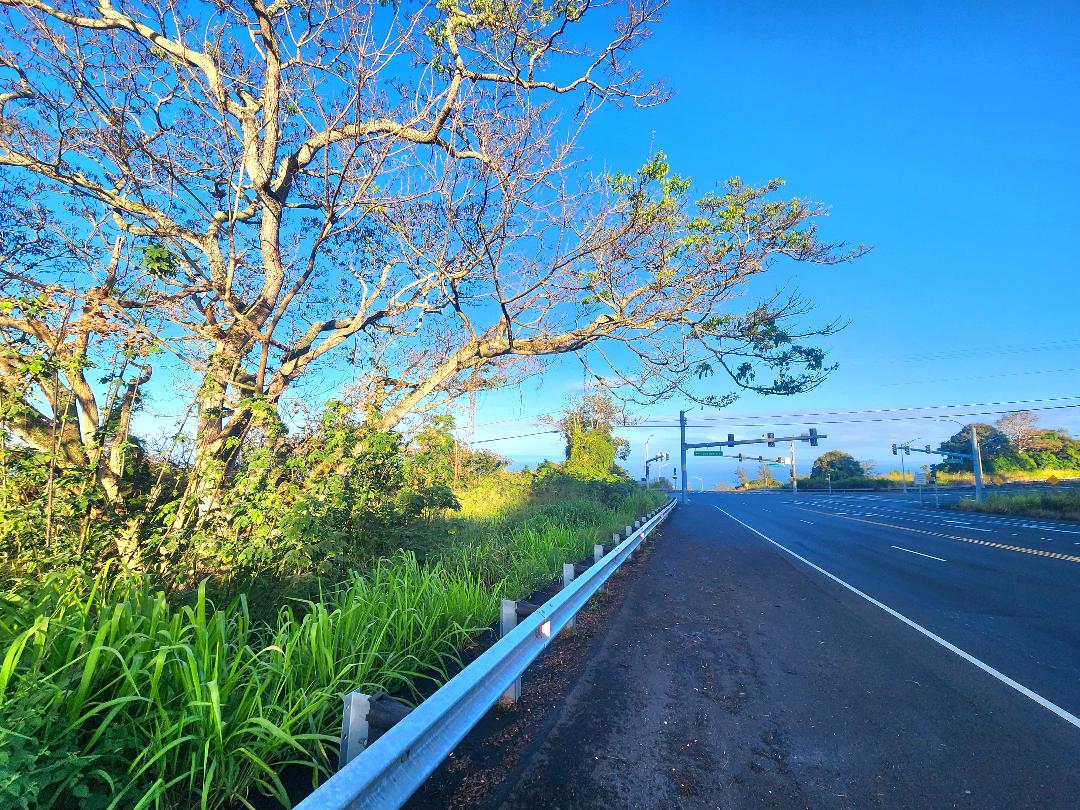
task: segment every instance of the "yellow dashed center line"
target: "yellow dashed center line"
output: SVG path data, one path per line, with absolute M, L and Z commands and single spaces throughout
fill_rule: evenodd
M 1011 545 L 973 538 L 952 535 L 899 525 L 885 523 L 844 515 L 832 513 L 800 506 L 794 507 L 812 513 L 884 527 L 898 529 L 905 531 L 993 548 L 1028 554 L 1076 563 L 1080 563 L 1080 556 L 1071 555 L 1062 553 Z

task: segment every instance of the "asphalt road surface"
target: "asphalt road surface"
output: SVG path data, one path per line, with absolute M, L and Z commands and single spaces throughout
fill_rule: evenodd
M 677 509 L 576 681 L 558 706 L 558 713 L 491 801 L 504 808 L 624 808 L 865 807 L 1077 808 L 1080 799 L 1080 525 L 962 514 L 920 508 L 913 496 L 705 493 Z

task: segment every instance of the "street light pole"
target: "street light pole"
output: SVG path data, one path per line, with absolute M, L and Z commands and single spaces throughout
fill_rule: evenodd
M 691 477 L 690 475 L 691 479 L 695 479 L 699 481 L 699 492 L 703 492 L 703 477 L 695 475 Z

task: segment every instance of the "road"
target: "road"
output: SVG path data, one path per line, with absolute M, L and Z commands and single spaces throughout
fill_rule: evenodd
M 1080 800 L 1080 525 L 921 510 L 912 497 L 865 494 L 702 494 L 676 511 L 577 678 L 559 704 L 556 718 L 537 733 L 511 774 L 486 800 L 490 807 L 622 808 L 865 807 L 1076 808 Z

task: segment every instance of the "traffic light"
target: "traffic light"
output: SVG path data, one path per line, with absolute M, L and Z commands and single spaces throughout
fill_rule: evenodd
M 818 446 L 818 433 L 817 429 L 813 427 L 809 429 L 809 444 L 812 446 Z
M 905 454 L 910 455 L 911 452 L 910 447 L 905 445 L 904 448 Z
M 737 456 L 739 462 L 741 463 L 743 461 L 743 457 L 744 458 L 742 453 L 739 453 Z
M 931 447 L 928 443 L 926 446 L 925 444 L 925 452 L 927 453 L 931 453 Z
M 897 448 L 897 444 L 893 443 L 891 446 L 893 456 L 898 454 Z
M 775 447 L 775 441 L 773 441 L 775 434 L 771 432 L 767 433 L 767 440 L 768 438 L 767 447 Z
M 734 434 L 728 434 L 727 440 L 728 446 L 734 446 L 735 437 Z

